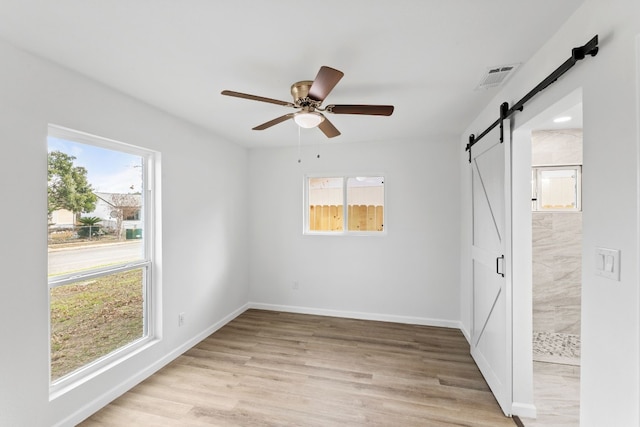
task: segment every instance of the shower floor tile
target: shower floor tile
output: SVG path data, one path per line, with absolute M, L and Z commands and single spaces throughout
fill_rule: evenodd
M 577 335 L 539 331 L 534 331 L 533 336 L 533 360 L 543 362 L 564 364 L 580 366 L 580 337 Z

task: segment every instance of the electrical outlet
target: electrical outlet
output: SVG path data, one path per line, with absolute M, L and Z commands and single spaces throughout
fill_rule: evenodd
M 180 327 L 184 325 L 185 321 L 185 313 L 183 312 L 181 313 L 179 313 L 178 320 L 178 326 Z
M 299 288 L 299 283 L 298 281 L 294 281 L 292 285 L 292 289 L 294 290 L 298 290 Z

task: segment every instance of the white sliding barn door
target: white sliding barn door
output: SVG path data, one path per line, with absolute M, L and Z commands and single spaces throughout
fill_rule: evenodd
M 473 321 L 471 339 L 471 354 L 505 414 L 511 416 L 512 390 L 512 351 L 511 322 L 510 255 L 511 248 L 510 239 L 510 133 L 509 120 L 504 120 L 504 142 L 500 143 L 500 130 L 499 125 L 471 148 L 472 186 L 472 244 L 471 251 L 473 291 L 472 298 Z

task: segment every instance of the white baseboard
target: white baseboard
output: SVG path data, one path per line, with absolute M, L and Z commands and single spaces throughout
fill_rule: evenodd
M 455 321 L 439 319 L 417 317 L 383 314 L 346 311 L 296 306 L 268 304 L 253 302 L 248 303 L 249 308 L 294 313 L 346 318 L 364 320 L 383 321 L 388 322 L 450 328 L 462 330 L 462 325 L 460 321 Z
M 469 344 L 471 344 L 471 339 L 469 331 L 466 329 L 462 323 L 461 321 L 460 323 L 460 329 L 466 339 Z
M 54 427 L 58 427 L 75 426 L 138 384 L 146 379 L 210 335 L 237 317 L 249 308 L 249 304 L 245 304 L 206 329 L 143 370 L 114 387 L 92 401 L 82 407 L 55 425 Z
M 526 418 L 530 418 L 535 419 L 537 416 L 537 410 L 535 406 L 536 405 L 514 402 L 512 404 L 512 415 L 515 415 L 519 417 Z

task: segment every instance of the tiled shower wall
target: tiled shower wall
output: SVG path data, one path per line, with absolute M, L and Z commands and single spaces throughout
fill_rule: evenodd
M 533 270 L 533 330 L 576 335 L 580 335 L 581 270 L 582 212 L 532 212 Z M 561 130 L 537 131 L 532 133 L 532 166 L 571 165 L 582 165 L 582 129 L 577 129 Z
M 573 213 L 533 212 L 533 226 L 532 230 L 533 250 L 533 330 L 580 335 L 581 268 L 581 258 L 582 216 L 580 212 Z

